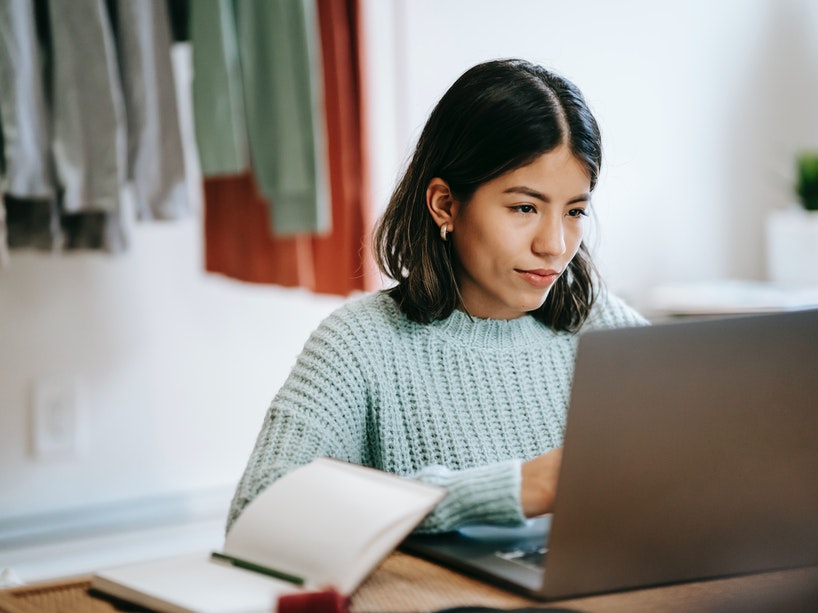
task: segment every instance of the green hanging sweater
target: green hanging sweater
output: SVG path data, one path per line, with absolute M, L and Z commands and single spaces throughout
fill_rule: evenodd
M 562 444 L 578 335 L 553 330 L 527 315 L 513 320 L 474 319 L 457 310 L 447 318 L 427 325 L 409 321 L 387 294 L 380 292 L 353 299 L 324 320 L 308 340 L 288 378 L 270 406 L 234 497 L 228 519 L 228 528 L 246 505 L 274 480 L 298 466 L 323 455 L 388 471 L 446 487 L 447 496 L 419 527 L 420 532 L 442 531 L 479 523 L 514 525 L 525 520 L 520 504 L 521 463 Z M 617 297 L 603 293 L 582 329 L 644 325 L 646 321 Z

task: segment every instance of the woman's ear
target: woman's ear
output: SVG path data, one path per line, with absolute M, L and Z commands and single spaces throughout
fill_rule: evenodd
M 453 224 L 457 208 L 457 204 L 447 183 L 441 178 L 435 177 L 430 181 L 426 191 L 426 205 L 436 225 L 440 227 L 446 224 L 448 233 L 454 230 Z

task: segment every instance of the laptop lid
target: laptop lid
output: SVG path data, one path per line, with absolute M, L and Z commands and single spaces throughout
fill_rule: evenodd
M 496 553 L 524 541 L 509 533 L 507 542 L 474 534 L 474 528 L 446 535 L 408 539 L 405 548 L 531 596 L 553 599 L 818 563 L 818 380 L 818 309 L 761 315 L 675 322 L 648 327 L 587 332 L 580 338 L 558 492 L 549 533 L 532 538 L 548 548 L 544 569 L 519 580 L 486 567 L 489 557 L 495 565 Z

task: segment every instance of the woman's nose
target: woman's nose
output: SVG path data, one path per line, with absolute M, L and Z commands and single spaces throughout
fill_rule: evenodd
M 563 255 L 566 250 L 565 235 L 562 217 L 550 216 L 544 216 L 539 226 L 532 242 L 532 250 L 539 255 L 558 256 Z

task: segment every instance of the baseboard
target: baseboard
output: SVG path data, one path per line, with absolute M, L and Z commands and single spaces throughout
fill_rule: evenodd
M 132 499 L 10 518 L 0 519 L 0 550 L 130 531 L 161 526 L 167 526 L 226 518 L 234 488 L 232 485 L 186 491 L 158 496 Z

